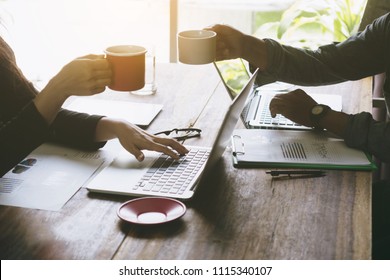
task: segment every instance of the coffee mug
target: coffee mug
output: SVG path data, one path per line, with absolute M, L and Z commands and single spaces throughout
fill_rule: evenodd
M 143 46 L 129 45 L 119 45 L 117 46 L 113 46 L 106 48 L 105 53 L 106 53 L 106 57 L 111 66 L 112 72 L 113 72 L 111 84 L 109 86 L 110 89 L 118 91 L 131 91 L 138 90 L 144 87 L 145 83 L 145 56 L 146 50 Z
M 214 31 L 204 30 L 189 30 L 178 33 L 178 53 L 179 61 L 186 64 L 204 64 L 211 63 L 215 61 L 216 49 L 216 34 Z

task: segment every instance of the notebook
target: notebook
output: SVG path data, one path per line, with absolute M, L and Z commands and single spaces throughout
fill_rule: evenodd
M 241 91 L 231 103 L 226 112 L 215 141 L 212 148 L 196 147 L 188 147 L 191 151 L 179 160 L 174 160 L 160 153 L 149 151 L 145 151 L 145 161 L 139 162 L 130 154 L 126 151 L 122 151 L 110 164 L 93 178 L 88 184 L 86 188 L 92 192 L 100 192 L 136 196 L 162 196 L 175 198 L 185 200 L 192 198 L 197 188 L 207 176 L 230 143 L 231 136 L 238 121 L 243 108 L 253 86 L 257 74 L 256 70 Z
M 241 114 L 241 118 L 246 128 L 280 129 L 303 130 L 308 130 L 313 129 L 293 122 L 279 114 L 274 118 L 272 118 L 269 109 L 269 104 L 274 95 L 288 92 L 294 90 L 295 86 L 293 85 L 281 82 L 277 82 L 262 86 L 254 86 L 251 92 L 247 102 Z M 242 59 L 215 62 L 214 64 L 229 95 L 233 99 L 242 86 L 249 78 L 249 73 Z M 333 109 L 338 111 L 342 111 L 342 97 L 338 95 L 322 94 L 309 94 L 317 103 L 328 105 Z

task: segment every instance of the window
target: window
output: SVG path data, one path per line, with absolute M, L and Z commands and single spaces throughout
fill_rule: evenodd
M 107 46 L 118 44 L 158 44 L 156 57 L 163 61 L 168 61 L 169 47 L 169 0 L 0 0 L 0 16 L 4 27 L 0 30 L 2 35 L 14 49 L 20 67 L 28 78 L 34 80 L 47 80 L 58 72 L 62 66 L 77 57 L 92 53 L 102 53 Z

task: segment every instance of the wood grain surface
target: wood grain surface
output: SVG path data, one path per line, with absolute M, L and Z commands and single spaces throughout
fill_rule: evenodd
M 82 187 L 59 212 L 47 211 L 0 206 L 0 259 L 371 259 L 371 172 L 328 171 L 326 177 L 297 179 L 273 179 L 262 169 L 234 169 L 228 148 L 194 198 L 185 202 L 188 208 L 187 212 L 179 221 L 157 226 L 134 226 L 120 221 L 116 215 L 117 207 L 131 197 L 90 193 Z M 213 66 L 191 66 L 179 64 L 158 64 L 157 69 L 157 94 L 150 96 L 135 96 L 128 93 L 104 94 L 99 97 L 144 102 L 163 103 L 164 109 L 147 129 L 152 132 L 180 127 L 197 127 L 202 129 L 202 138 L 188 140 L 185 144 L 211 146 L 230 100 Z M 309 92 L 328 92 L 343 95 L 343 111 L 353 113 L 365 110 L 370 112 L 371 96 L 371 83 L 370 79 L 324 87 L 304 88 Z

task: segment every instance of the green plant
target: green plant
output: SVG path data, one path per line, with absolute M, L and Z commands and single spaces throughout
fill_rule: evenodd
M 283 13 L 279 22 L 273 22 L 262 25 L 254 35 L 261 37 L 269 37 L 274 38 L 282 42 L 301 47 L 310 48 L 315 48 L 322 44 L 334 41 L 342 41 L 357 32 L 367 0 L 298 0 L 289 8 Z

